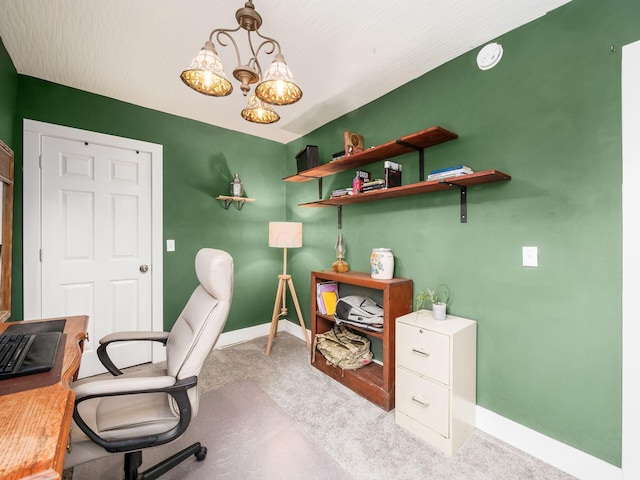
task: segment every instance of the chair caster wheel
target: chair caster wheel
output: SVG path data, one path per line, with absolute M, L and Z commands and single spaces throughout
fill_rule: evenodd
M 196 458 L 197 461 L 203 461 L 206 457 L 207 452 L 207 448 L 203 446 L 204 447 L 201 447 L 199 451 L 194 454 Z

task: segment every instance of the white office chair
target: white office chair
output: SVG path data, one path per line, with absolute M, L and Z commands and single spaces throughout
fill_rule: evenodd
M 195 269 L 200 285 L 196 288 L 170 332 L 121 332 L 108 335 L 101 339 L 98 354 L 101 361 L 114 377 L 108 378 L 83 379 L 73 384 L 76 397 L 71 438 L 71 451 L 65 458 L 65 468 L 119 452 L 125 452 L 125 479 L 155 479 L 193 454 L 197 460 L 204 460 L 207 450 L 198 442 L 139 474 L 138 469 L 142 463 L 142 449 L 174 441 L 185 432 L 198 409 L 197 379 L 206 358 L 214 346 L 227 320 L 233 292 L 233 259 L 227 252 L 214 249 L 202 249 L 196 254 Z M 107 347 L 111 342 L 132 341 L 157 341 L 166 345 L 167 369 L 149 369 L 139 372 L 123 374 L 107 356 Z

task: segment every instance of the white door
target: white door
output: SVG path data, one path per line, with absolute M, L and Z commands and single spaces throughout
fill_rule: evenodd
M 89 337 L 85 345 L 79 376 L 88 376 L 105 371 L 97 358 L 98 340 L 106 334 L 117 331 L 139 331 L 162 330 L 162 319 L 154 321 L 153 284 L 159 273 L 155 268 L 153 251 L 152 172 L 152 153 L 127 146 L 123 147 L 47 135 L 39 135 L 40 161 L 39 202 L 40 232 L 38 294 L 39 311 L 30 306 L 28 317 L 27 266 L 25 261 L 25 318 L 45 318 L 75 315 L 89 315 Z M 113 344 L 108 350 L 118 367 L 123 367 L 153 361 L 151 342 L 139 342 L 133 347 L 124 343 Z M 28 179 L 25 172 L 25 200 Z M 25 171 L 28 153 L 25 146 Z M 25 204 L 25 225 L 28 210 Z M 25 260 L 28 248 L 25 244 Z
M 148 270 L 151 263 L 150 156 L 148 152 L 141 152 L 52 137 L 42 137 L 42 250 L 41 257 L 42 279 L 42 317 L 89 314 L 89 343 L 81 365 L 83 375 L 101 372 L 101 366 L 93 352 L 95 341 L 108 333 L 126 330 L 151 330 L 151 275 Z M 119 367 L 151 362 L 151 344 L 145 342 L 132 349 L 122 342 L 109 348 Z

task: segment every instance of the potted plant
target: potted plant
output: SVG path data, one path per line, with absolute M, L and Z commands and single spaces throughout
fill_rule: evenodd
M 432 307 L 433 318 L 436 320 L 446 320 L 446 306 L 450 299 L 450 290 L 448 286 L 444 284 L 442 284 L 433 289 L 428 288 L 424 291 L 420 291 L 416 296 L 415 303 L 415 309 L 418 310 L 426 306 L 430 303 Z

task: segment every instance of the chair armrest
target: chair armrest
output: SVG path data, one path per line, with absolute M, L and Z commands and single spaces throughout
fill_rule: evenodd
M 193 376 L 177 381 L 173 377 L 163 376 L 161 377 L 146 377 L 100 380 L 77 386 L 74 390 L 76 394 L 74 405 L 73 418 L 78 427 L 95 443 L 112 453 L 130 451 L 165 444 L 178 438 L 186 431 L 192 416 L 192 410 L 187 391 L 197 385 L 197 377 Z M 127 439 L 108 440 L 101 437 L 87 425 L 80 415 L 78 409 L 78 404 L 89 399 L 113 396 L 132 395 L 145 393 L 167 393 L 175 400 L 179 414 L 178 423 L 168 431 L 156 434 Z M 91 384 L 103 384 L 93 386 Z M 170 385 L 164 385 L 170 382 Z
M 122 371 L 117 368 L 108 355 L 107 348 L 110 343 L 122 341 L 155 341 L 166 345 L 170 332 L 128 331 L 124 332 L 117 332 L 106 335 L 99 340 L 100 345 L 97 350 L 97 354 L 99 359 L 104 366 L 112 375 L 117 376 L 122 375 Z
M 78 385 L 73 388 L 77 401 L 89 396 L 92 398 L 96 397 L 142 393 L 147 393 L 153 390 L 161 389 L 165 389 L 176 384 L 176 377 L 166 376 L 160 376 L 156 377 L 142 377 L 120 378 L 107 378 L 103 380 L 92 381 Z

